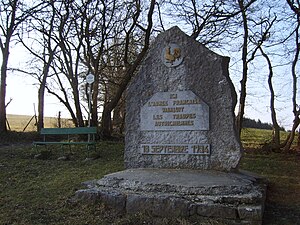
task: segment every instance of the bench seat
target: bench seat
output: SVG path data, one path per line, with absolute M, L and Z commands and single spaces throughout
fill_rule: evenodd
M 60 145 L 62 146 L 67 145 L 71 146 L 72 145 L 86 145 L 88 150 L 92 145 L 95 150 L 96 148 L 95 134 L 97 134 L 97 127 L 76 127 L 74 128 L 42 128 L 40 132 L 41 135 L 43 135 L 43 141 L 34 141 L 33 144 L 35 147 L 41 145 L 41 146 L 54 145 Z M 48 138 L 49 140 L 49 136 L 53 136 L 54 135 L 62 135 L 66 136 L 67 142 L 66 140 L 62 141 L 56 141 L 58 140 L 50 141 L 46 139 Z M 74 141 L 73 137 L 72 139 L 71 137 L 75 135 L 86 135 L 86 140 L 82 141 Z

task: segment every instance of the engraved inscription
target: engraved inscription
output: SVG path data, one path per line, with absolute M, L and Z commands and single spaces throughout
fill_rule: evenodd
M 179 91 L 177 92 L 159 92 L 153 95 L 149 101 L 141 108 L 141 130 L 149 131 L 162 130 L 209 130 L 209 106 L 191 91 Z
M 188 121 L 167 121 L 159 122 L 155 122 L 155 126 L 169 126 L 167 127 L 172 126 L 192 126 L 194 125 L 194 121 L 190 121 L 192 120 Z
M 177 92 L 159 92 L 155 94 L 145 103 L 141 109 L 140 125 L 141 127 L 141 131 L 155 131 L 155 132 L 180 130 L 185 131 L 192 131 L 200 130 L 205 131 L 209 130 L 209 106 L 191 91 L 179 91 Z M 195 155 L 202 155 L 206 156 L 210 155 L 210 145 L 207 143 L 197 143 L 192 143 L 161 144 L 143 143 L 140 146 L 142 155 L 180 155 L 184 154 Z
M 144 154 L 148 154 L 152 155 L 159 154 L 184 154 L 203 155 L 210 155 L 210 145 L 208 144 L 163 144 L 165 145 L 157 144 L 142 144 L 141 147 L 141 153 Z

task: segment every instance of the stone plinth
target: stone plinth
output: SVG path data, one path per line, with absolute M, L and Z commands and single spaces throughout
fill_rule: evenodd
M 261 224 L 263 213 L 266 188 L 259 178 L 239 173 L 228 173 L 216 171 L 180 170 L 172 169 L 130 169 L 108 175 L 100 180 L 86 183 L 89 189 L 76 192 L 76 199 L 92 201 L 100 201 L 120 212 L 127 213 L 145 213 L 148 215 L 163 217 L 187 217 L 212 218 L 218 219 L 231 224 L 247 224 L 252 225 Z

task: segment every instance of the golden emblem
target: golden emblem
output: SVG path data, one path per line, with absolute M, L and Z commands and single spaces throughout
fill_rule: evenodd
M 181 53 L 181 48 L 176 44 L 170 44 L 164 48 L 162 56 L 163 61 L 165 65 L 169 67 L 173 67 L 177 66 L 181 63 L 183 59 Z
M 175 60 L 180 58 L 181 54 L 181 49 L 179 48 L 174 48 L 173 51 L 173 55 L 171 52 L 171 47 L 167 47 L 166 49 L 165 47 L 165 59 L 171 63 L 173 63 Z

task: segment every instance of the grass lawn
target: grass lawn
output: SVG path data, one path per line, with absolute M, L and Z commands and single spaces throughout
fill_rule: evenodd
M 101 153 L 98 159 L 85 162 L 86 152 L 84 148 L 75 148 L 69 161 L 58 161 L 57 157 L 62 156 L 60 149 L 54 149 L 51 157 L 45 160 L 32 158 L 36 152 L 32 149 L 30 144 L 11 144 L 0 147 L 0 224 L 30 225 L 41 224 L 87 224 L 91 225 L 112 224 L 134 225 L 147 224 L 174 224 L 183 225 L 200 224 L 204 225 L 213 224 L 222 224 L 215 221 L 203 222 L 188 221 L 184 219 L 166 219 L 150 218 L 145 215 L 120 216 L 100 204 L 96 205 L 75 203 L 71 200 L 77 190 L 82 188 L 81 183 L 88 180 L 98 179 L 109 173 L 115 172 L 123 169 L 123 143 L 117 142 L 102 142 L 97 146 Z M 264 222 L 267 225 L 289 225 L 300 224 L 300 158 L 295 154 L 285 155 L 277 153 L 267 154 L 262 154 L 246 151 L 241 162 L 241 168 L 260 174 L 268 179 L 269 183 Z
M 279 153 L 265 154 L 245 153 L 240 166 L 243 169 L 254 172 L 261 175 L 267 179 L 268 183 L 267 197 L 265 213 L 264 224 L 273 225 L 293 225 L 300 224 L 300 159 L 299 155 L 293 154 L 285 154 Z

